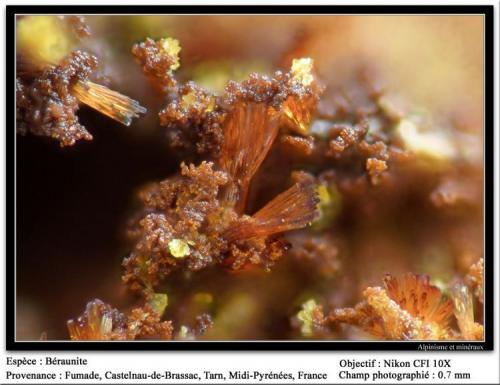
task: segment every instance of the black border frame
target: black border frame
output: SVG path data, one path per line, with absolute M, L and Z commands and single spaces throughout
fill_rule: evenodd
M 355 5 L 267 5 L 263 6 L 251 5 L 217 5 L 122 6 L 94 5 L 88 6 L 54 5 L 30 6 L 26 5 L 7 5 L 6 10 L 6 149 L 6 328 L 6 351 L 113 351 L 117 350 L 180 351 L 202 350 L 261 351 L 309 350 L 320 351 L 347 350 L 372 351 L 410 351 L 421 350 L 421 344 L 434 347 L 433 351 L 451 352 L 450 347 L 465 344 L 478 350 L 491 351 L 494 347 L 494 280 L 494 142 L 495 138 L 494 127 L 494 9 L 493 5 L 403 5 L 399 6 L 385 5 L 375 6 Z M 443 14 L 452 15 L 469 14 L 484 15 L 484 70 L 484 102 L 484 125 L 485 225 L 484 229 L 485 248 L 484 252 L 485 268 L 485 341 L 477 342 L 386 341 L 213 341 L 153 342 L 130 341 L 126 342 L 24 341 L 15 341 L 15 300 L 14 296 L 15 252 L 14 228 L 15 224 L 14 208 L 15 198 L 15 161 L 14 157 L 15 139 L 15 100 L 12 96 L 15 92 L 14 72 L 15 42 L 14 30 L 16 13 L 40 14 L 48 13 L 103 14 L 135 14 L 139 13 L 192 14 L 373 14 Z

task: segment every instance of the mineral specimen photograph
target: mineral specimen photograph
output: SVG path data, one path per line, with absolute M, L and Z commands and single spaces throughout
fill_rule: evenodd
M 485 132 L 494 128 L 485 125 L 485 19 L 480 15 L 216 14 L 210 14 L 17 14 L 15 20 L 15 59 L 15 111 L 12 130 L 15 143 L 15 341 L 58 341 L 100 341 L 108 345 L 116 341 L 348 341 L 485 341 L 485 267 L 490 257 L 485 250 Z

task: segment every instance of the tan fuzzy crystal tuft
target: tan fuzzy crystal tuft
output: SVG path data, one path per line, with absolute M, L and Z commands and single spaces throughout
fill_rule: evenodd
M 387 275 L 384 279 L 385 288 L 377 287 L 368 287 L 363 293 L 364 301 L 352 308 L 334 310 L 329 317 L 329 322 L 336 323 L 340 322 L 357 326 L 376 337 L 391 340 L 445 340 L 453 338 L 449 325 L 450 319 L 453 314 L 453 304 L 448 298 L 444 297 L 438 288 L 430 285 L 428 276 L 408 273 L 398 278 Z
M 461 335 L 461 338 L 465 340 L 482 340 L 484 335 L 484 327 L 474 321 L 474 314 L 473 297 L 466 285 L 459 283 L 452 288 L 452 295 L 454 306 L 454 312 Z
M 101 301 L 97 299 L 88 303 L 84 314 L 77 319 L 68 321 L 67 324 L 71 340 L 121 340 L 126 339 L 126 320 L 125 316 Z

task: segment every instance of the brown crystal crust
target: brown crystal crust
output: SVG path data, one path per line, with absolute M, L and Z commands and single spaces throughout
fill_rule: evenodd
M 41 75 L 30 81 L 16 78 L 16 123 L 17 131 L 21 134 L 31 133 L 40 136 L 47 136 L 58 140 L 61 146 L 73 145 L 79 139 L 91 140 L 92 136 L 78 121 L 76 113 L 78 109 L 78 99 L 72 94 L 71 89 L 76 83 L 87 80 L 89 75 L 97 66 L 97 57 L 81 51 L 74 51 L 57 66 L 53 68 L 46 68 Z
M 174 329 L 172 321 L 166 320 L 161 320 L 162 316 L 148 303 L 132 309 L 127 316 L 96 298 L 87 304 L 86 309 L 82 315 L 76 319 L 67 321 L 67 325 L 71 340 L 101 341 L 120 340 L 151 340 L 196 339 L 200 338 L 214 325 L 210 314 L 204 313 L 196 317 L 192 327 L 181 326 L 178 336 L 174 337 Z
M 145 75 L 156 92 L 167 97 L 169 102 L 159 113 L 160 124 L 166 128 L 166 134 L 171 148 L 189 153 L 194 152 L 198 154 L 217 155 L 222 138 L 222 132 L 221 123 L 224 117 L 220 107 L 215 104 L 215 95 L 191 82 L 179 85 L 173 73 L 179 66 L 179 59 L 178 55 L 180 48 L 177 41 L 171 38 L 155 40 L 148 38 L 145 41 L 134 45 L 132 49 L 132 53 L 141 67 Z
M 368 158 L 366 161 L 366 168 L 369 176 L 370 176 L 372 184 L 376 184 L 380 176 L 388 167 L 386 161 L 377 159 L 378 158 Z
M 239 83 L 231 80 L 226 87 L 222 100 L 222 104 L 227 105 L 234 105 L 242 101 L 260 103 L 264 103 L 278 110 L 282 108 L 283 104 L 288 101 L 294 100 L 297 107 L 307 107 L 312 110 L 316 105 L 323 90 L 314 80 L 310 85 L 305 86 L 289 72 L 276 71 L 271 77 L 255 73 L 251 73 L 248 80 Z M 308 104 L 309 100 L 315 101 L 312 106 Z
M 205 313 L 196 317 L 193 327 L 183 325 L 174 339 L 181 340 L 192 340 L 201 339 L 205 333 L 213 327 L 214 323 L 209 313 Z
M 122 279 L 134 289 L 149 289 L 156 286 L 175 268 L 181 266 L 190 270 L 200 270 L 212 264 L 221 264 L 235 270 L 240 269 L 247 265 L 260 265 L 267 269 L 284 254 L 288 244 L 274 234 L 305 226 L 314 219 L 317 201 L 314 194 L 314 187 L 309 185 L 295 185 L 275 199 L 252 217 L 238 214 L 234 209 L 233 202 L 218 199 L 219 190 L 227 185 L 229 178 L 225 172 L 214 170 L 211 163 L 203 162 L 199 167 L 182 165 L 180 178 L 176 176 L 159 183 L 141 194 L 147 215 L 138 221 L 131 235 L 137 240 L 131 255 L 124 260 L 125 273 Z M 179 240 L 188 246 L 189 254 L 180 258 L 173 255 L 171 241 Z M 284 214 L 275 208 L 283 207 L 285 203 L 290 205 L 290 209 Z
M 317 217 L 317 201 L 314 183 L 310 180 L 296 184 L 275 198 L 251 217 L 244 214 L 247 191 L 252 178 L 269 150 L 277 131 L 274 109 L 262 103 L 248 102 L 234 107 L 224 121 L 224 141 L 218 162 L 219 172 L 213 163 L 203 162 L 198 166 L 183 164 L 179 175 L 153 185 L 140 194 L 146 214 L 136 222 L 131 234 L 136 241 L 134 249 L 129 257 L 124 260 L 125 273 L 123 279 L 133 288 L 147 291 L 157 285 L 175 268 L 181 266 L 190 270 L 199 270 L 213 264 L 222 264 L 236 270 L 249 265 L 261 265 L 268 270 L 289 246 L 276 234 L 306 226 Z
M 333 125 L 330 130 L 329 134 L 332 138 L 329 142 L 330 155 L 335 156 L 342 153 L 347 149 L 358 143 L 360 143 L 362 139 L 366 134 L 369 128 L 369 124 L 367 120 L 362 120 L 361 122 L 352 126 L 344 125 Z
M 277 70 L 272 77 L 251 73 L 249 79 L 242 82 L 229 81 L 222 95 L 216 95 L 199 87 L 191 81 L 178 86 L 172 71 L 178 67 L 177 49 L 173 55 L 171 50 L 161 48 L 166 40 L 175 41 L 171 39 L 162 39 L 155 41 L 148 38 L 146 41 L 135 45 L 132 51 L 147 77 L 153 82 L 153 86 L 161 93 L 167 95 L 169 102 L 159 114 L 161 125 L 167 128 L 167 136 L 172 147 L 188 152 L 194 150 L 199 154 L 218 157 L 223 143 L 223 130 L 222 126 L 227 114 L 235 107 L 248 103 L 266 106 L 275 110 L 277 122 L 295 131 L 303 132 L 310 123 L 312 115 L 316 108 L 323 89 L 317 84 L 315 79 L 305 83 L 291 71 L 286 73 Z
M 356 170 L 373 185 L 377 185 L 386 178 L 392 166 L 412 159 L 412 154 L 406 150 L 394 127 L 404 116 L 404 112 L 398 110 L 389 102 L 381 86 L 374 84 L 373 77 L 361 71 L 357 79 L 346 80 L 346 85 L 329 88 L 314 108 L 306 108 L 308 112 L 317 111 L 314 115 L 303 119 L 311 124 L 298 124 L 285 135 L 281 136 L 280 140 L 288 155 L 317 169 L 331 170 L 332 166 L 338 171 L 353 175 Z M 286 101 L 284 111 L 295 111 L 295 116 L 301 116 L 300 109 L 294 108 Z M 288 128 L 290 121 L 282 121 Z M 298 104 L 303 108 L 306 104 Z
M 80 51 L 75 51 L 55 68 L 49 67 L 42 71 L 41 75 L 31 80 L 24 80 L 20 77 L 16 78 L 16 124 L 17 132 L 24 135 L 28 132 L 40 136 L 47 136 L 59 140 L 61 146 L 72 146 L 78 139 L 92 140 L 92 135 L 78 121 L 76 113 L 79 107 L 79 103 L 83 103 L 127 126 L 131 124 L 133 118 L 147 111 L 138 102 L 106 87 L 87 80 L 88 75 L 97 67 L 97 59 L 93 55 Z
M 32 48 L 22 46 L 16 57 L 16 131 L 23 135 L 29 132 L 35 135 L 51 137 L 59 141 L 61 146 L 70 146 L 80 139 L 91 140 L 92 136 L 79 122 L 76 113 L 79 107 L 79 103 L 83 103 L 91 107 L 125 125 L 130 125 L 132 118 L 147 111 L 136 101 L 106 87 L 89 81 L 89 77 L 96 69 L 98 65 L 98 59 L 92 54 L 79 50 L 70 53 L 60 61 L 58 57 L 39 57 L 31 52 Z M 90 30 L 83 17 L 79 16 L 59 16 L 80 39 L 90 35 Z
M 172 321 L 161 321 L 161 316 L 156 312 L 147 304 L 142 307 L 136 308 L 132 310 L 128 318 L 128 339 L 134 340 L 135 339 L 151 339 L 168 340 L 172 339 L 173 330 Z
M 214 262 L 214 257 L 220 256 L 220 251 L 224 246 L 224 241 L 218 237 L 219 227 L 225 224 L 220 222 L 225 219 L 232 220 L 232 212 L 221 207 L 217 198 L 219 188 L 227 183 L 227 175 L 223 172 L 214 170 L 212 163 L 204 162 L 197 167 L 182 164 L 180 174 L 152 186 L 140 194 L 146 215 L 137 221 L 131 234 L 136 244 L 130 256 L 124 260 L 125 273 L 123 279 L 135 289 L 155 286 L 169 274 L 173 268 L 182 265 L 191 270 L 199 270 Z M 171 254 L 169 243 L 175 239 L 181 240 L 189 249 L 189 255 L 177 259 Z
M 342 263 L 340 257 L 340 253 L 338 243 L 328 232 L 321 234 L 294 234 L 294 236 L 288 237 L 292 245 L 289 253 L 290 257 L 300 263 L 305 264 L 307 268 L 315 277 L 318 276 L 327 279 L 331 278 L 341 271 Z
M 369 244 L 378 225 L 390 234 L 392 217 L 384 220 L 384 209 L 395 210 L 420 208 L 421 199 L 435 203 L 430 209 L 456 207 L 457 203 L 478 204 L 478 192 L 465 187 L 470 181 L 461 171 L 447 181 L 448 169 L 433 179 L 434 171 L 414 172 L 420 165 L 415 162 L 407 169 L 396 164 L 414 156 L 405 150 L 404 140 L 396 133 L 397 124 L 406 115 L 388 101 L 382 89 L 363 74 L 358 85 L 349 83 L 346 89 L 331 87 L 313 120 L 320 93 L 316 84 L 308 87 L 291 73 L 277 73 L 271 77 L 252 74 L 249 80 L 240 83 L 230 82 L 224 94 L 216 95 L 190 82 L 179 85 L 173 76 L 176 56 L 167 50 L 163 54 L 157 42 L 149 42 L 159 49 L 148 54 L 143 46 L 139 55 L 150 55 L 152 59 L 145 72 L 168 102 L 159 115 L 172 145 L 187 150 L 185 160 L 202 154 L 214 162 L 182 164 L 180 174 L 148 187 L 141 192 L 142 207 L 130 233 L 137 244 L 124 263 L 126 270 L 123 278 L 132 287 L 143 291 L 147 298 L 175 269 L 191 283 L 198 283 L 189 272 L 218 264 L 237 271 L 258 264 L 267 269 L 287 251 L 292 263 L 307 261 L 313 272 L 301 273 L 300 278 L 309 273 L 316 283 L 317 274 L 330 278 L 340 270 L 338 239 L 350 237 L 349 246 L 355 249 L 360 238 Z M 482 301 L 482 276 L 472 266 L 469 275 L 454 290 L 443 292 L 431 285 L 428 277 L 410 273 L 398 277 L 386 276 L 383 287 L 368 287 L 363 292 L 363 300 L 353 308 L 338 308 L 325 317 L 321 306 L 309 307 L 310 319 L 315 329 L 329 330 L 358 338 L 360 329 L 378 339 L 455 339 L 478 340 L 483 336 L 483 327 L 474 320 L 473 293 Z M 317 178 L 302 175 L 291 188 L 262 205 L 256 188 L 248 194 L 250 184 L 270 148 L 277 139 L 286 149 L 283 163 L 268 162 L 274 170 L 297 154 L 301 157 L 300 167 L 313 171 Z M 331 181 L 343 205 L 339 217 L 322 227 L 291 233 L 282 238 L 281 233 L 301 226 L 317 218 L 312 208 L 316 203 L 314 188 L 323 174 L 331 174 Z M 192 339 L 211 322 L 208 315 L 197 317 L 195 326 L 183 326 L 178 339 Z M 261 170 L 264 187 L 275 188 L 278 184 L 269 175 L 276 171 Z M 330 306 L 345 306 L 351 299 L 333 300 L 332 287 L 326 287 Z M 338 296 L 353 296 L 356 283 L 349 287 Z M 251 216 L 247 206 L 261 208 Z M 348 250 L 355 260 L 357 250 Z M 399 253 L 400 260 L 412 258 Z M 312 287 L 304 285 L 301 295 Z M 469 263 L 478 257 L 468 255 Z M 346 273 L 346 280 L 357 280 Z M 294 93 L 289 90 L 294 87 L 301 92 Z M 426 238 L 422 244 L 433 243 Z M 375 189 L 383 193 L 376 197 Z M 378 262 L 371 260 L 376 270 Z M 357 230 L 366 226 L 371 230 Z
M 221 144 L 223 139 L 222 127 L 221 126 L 224 116 L 219 106 L 216 105 L 216 100 L 215 95 L 191 82 L 187 82 L 186 84 L 179 86 L 177 92 L 171 95 L 172 99 L 159 113 L 160 124 L 167 129 L 166 134 L 171 146 L 178 149 L 193 150 L 199 154 L 208 154 L 215 156 L 219 153 Z
M 176 54 L 174 54 L 164 47 L 164 43 L 169 43 L 163 39 L 156 41 L 147 37 L 145 41 L 134 45 L 132 49 L 132 53 L 141 66 L 144 73 L 148 78 L 152 86 L 160 93 L 166 93 L 170 88 L 174 88 L 177 84 L 172 72 L 178 65 L 178 58 Z
M 326 157 L 339 161 L 360 158 L 364 160 L 366 172 L 372 185 L 377 185 L 381 177 L 389 168 L 389 163 L 399 163 L 411 159 L 411 154 L 395 144 L 395 138 L 381 133 L 370 133 L 371 125 L 375 124 L 363 116 L 360 121 L 354 124 L 333 124 L 327 133 L 328 149 L 325 153 Z
M 91 34 L 91 30 L 84 16 L 76 15 L 67 15 L 65 16 L 60 16 L 61 19 L 65 20 L 68 25 L 75 34 L 79 39 L 83 39 L 89 37 Z
M 306 137 L 302 137 L 293 135 L 283 135 L 279 138 L 282 145 L 286 146 L 288 152 L 294 152 L 301 155 L 306 157 L 311 155 L 314 151 L 315 143 L 314 137 L 310 135 Z
M 213 322 L 212 318 L 209 314 L 205 313 L 196 317 L 195 322 L 195 324 L 193 328 L 193 333 L 195 337 L 199 337 L 204 335 L 209 329 L 213 327 Z

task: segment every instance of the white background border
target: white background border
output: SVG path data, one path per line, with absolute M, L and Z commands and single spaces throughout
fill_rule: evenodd
M 471 380 L 462 383 L 500 383 L 499 362 L 499 262 L 499 242 L 498 238 L 499 220 L 499 108 L 499 59 L 498 55 L 499 35 L 499 6 L 497 2 L 483 1 L 477 3 L 460 1 L 446 2 L 419 1 L 418 5 L 494 5 L 495 53 L 494 75 L 495 121 L 494 149 L 495 173 L 494 177 L 495 227 L 495 243 L 494 270 L 495 281 L 494 338 L 495 352 L 461 352 L 457 353 L 443 352 L 430 353 L 416 352 L 316 352 L 312 351 L 302 352 L 81 352 L 77 353 L 65 352 L 50 354 L 50 356 L 64 358 L 85 357 L 94 368 L 99 371 L 112 370 L 162 371 L 167 370 L 182 372 L 209 370 L 214 371 L 241 370 L 259 370 L 265 372 L 294 371 L 324 372 L 329 373 L 328 382 L 338 382 L 339 359 L 351 359 L 364 360 L 373 358 L 384 359 L 394 358 L 411 361 L 416 358 L 442 359 L 452 358 L 454 371 L 471 371 Z M 20 352 L 5 353 L 5 259 L 2 263 L 0 294 L 1 329 L 0 356 L 1 368 L 5 369 L 6 357 L 31 357 L 39 359 L 48 354 L 39 352 L 28 353 Z M 0 214 L 3 219 L 0 226 L 0 235 L 4 257 L 6 253 L 5 232 L 5 168 L 5 131 L 0 136 L 1 149 L 0 164 L 2 185 L 0 196 L 2 202 Z M 23 4 L 23 2 L 2 1 L 2 56 L 1 64 L 2 75 L 5 81 L 5 63 L 12 58 L 5 58 L 6 5 Z M 181 5 L 236 4 L 270 5 L 265 1 L 243 2 L 239 1 L 223 2 L 189 1 Z M 6 127 L 6 93 L 3 85 L 0 100 L 0 108 L 3 127 L 10 130 L 14 127 Z M 57 1 L 57 5 L 103 5 L 102 1 L 91 0 L 85 2 Z M 411 5 L 401 1 L 397 2 L 365 1 L 362 5 Z M 339 1 L 334 2 L 314 1 L 306 5 L 318 4 L 353 5 L 353 2 Z M 106 5 L 140 5 L 136 2 L 124 0 L 119 2 L 107 0 Z M 305 3 L 296 1 L 273 1 L 272 4 L 282 5 L 289 4 L 299 5 Z M 165 1 L 148 1 L 148 5 L 172 5 L 176 2 Z M 32 0 L 25 5 L 46 5 L 48 2 Z M 4 382 L 4 369 L 0 373 L 0 381 Z M 37 366 L 38 370 L 46 371 L 46 367 Z M 134 383 L 122 380 L 115 383 Z M 447 383 L 445 379 L 438 383 Z M 458 383 L 454 380 L 449 383 Z

